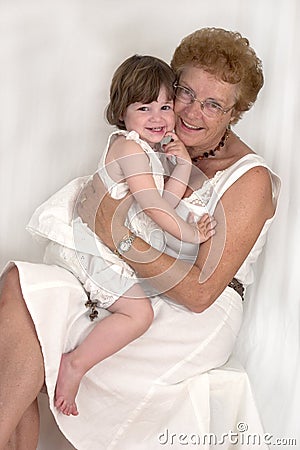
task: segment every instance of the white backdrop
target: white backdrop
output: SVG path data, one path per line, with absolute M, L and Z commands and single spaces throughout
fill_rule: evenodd
M 264 157 L 281 177 L 283 185 L 276 223 L 272 226 L 266 250 L 259 263 L 258 282 L 247 296 L 245 324 L 238 343 L 237 352 L 248 371 L 266 430 L 279 438 L 297 438 L 300 449 L 299 414 L 300 390 L 299 373 L 299 307 L 298 270 L 299 238 L 296 232 L 299 227 L 300 179 L 297 169 L 300 163 L 297 127 L 299 123 L 299 45 L 300 3 L 296 0 L 187 0 L 181 3 L 170 0 L 26 0 L 0 0 L 0 113 L 0 186 L 2 209 L 0 224 L 0 267 L 10 258 L 40 261 L 41 251 L 24 229 L 33 209 L 71 178 L 94 171 L 110 129 L 104 120 L 104 108 L 107 102 L 110 79 L 115 68 L 124 59 L 134 53 L 151 54 L 169 61 L 173 51 L 183 36 L 202 26 L 217 26 L 239 31 L 248 38 L 263 61 L 265 74 L 265 85 L 257 103 L 236 128 L 237 133 Z

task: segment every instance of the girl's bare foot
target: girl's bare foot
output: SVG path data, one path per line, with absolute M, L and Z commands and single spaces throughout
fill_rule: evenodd
M 59 409 L 63 414 L 68 415 L 78 415 L 77 407 L 75 401 L 76 396 L 79 388 L 80 382 L 84 374 L 81 368 L 76 367 L 72 353 L 62 354 L 55 392 L 55 407 Z

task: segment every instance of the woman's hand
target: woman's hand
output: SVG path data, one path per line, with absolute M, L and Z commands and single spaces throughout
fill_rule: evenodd
M 77 206 L 77 211 L 83 222 L 87 224 L 91 230 L 95 232 L 104 243 L 111 249 L 115 249 L 116 245 L 129 230 L 124 225 L 128 210 L 132 202 L 132 198 L 129 194 L 124 198 L 120 200 L 115 200 L 109 195 L 98 174 L 95 174 L 91 180 L 84 187 L 81 192 Z

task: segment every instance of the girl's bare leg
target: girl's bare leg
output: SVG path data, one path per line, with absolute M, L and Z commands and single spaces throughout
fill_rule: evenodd
M 98 323 L 82 343 L 74 351 L 62 355 L 56 388 L 55 405 L 60 411 L 67 415 L 77 415 L 78 412 L 75 400 L 78 390 L 80 382 L 85 373 L 98 363 L 119 350 L 145 332 L 152 322 L 153 318 L 153 312 L 151 304 L 149 300 L 145 295 L 140 285 L 136 284 L 126 294 L 126 296 L 120 297 L 108 310 L 113 313 Z
M 44 382 L 44 373 L 43 358 L 33 322 L 25 304 L 19 282 L 18 270 L 15 266 L 6 275 L 0 298 L 0 450 L 7 448 L 9 441 L 22 442 L 22 446 L 16 447 L 21 450 L 30 449 L 34 438 L 38 433 L 38 410 L 35 402 Z M 27 424 L 31 422 L 31 428 Z

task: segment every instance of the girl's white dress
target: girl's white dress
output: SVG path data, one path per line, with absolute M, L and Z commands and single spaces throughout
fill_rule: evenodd
M 47 222 L 48 227 L 51 226 L 51 233 L 47 236 L 50 240 L 45 251 L 44 262 L 48 264 L 55 264 L 70 270 L 79 280 L 89 295 L 90 300 L 97 303 L 99 307 L 108 308 L 135 284 L 139 282 L 133 270 L 114 253 L 102 243 L 98 237 L 76 215 L 76 208 L 73 208 L 74 219 L 69 223 L 72 227 L 72 234 L 70 229 L 61 231 L 51 220 Z M 109 175 L 105 161 L 109 149 L 114 140 L 120 135 L 138 144 L 148 157 L 149 169 L 154 179 L 158 191 L 162 196 L 164 185 L 165 165 L 162 164 L 163 154 L 153 150 L 148 143 L 141 139 L 136 131 L 116 130 L 109 137 L 106 148 L 102 155 L 98 165 L 98 174 L 112 197 L 118 199 L 125 197 L 129 190 L 127 181 L 116 182 Z M 158 250 L 163 251 L 165 245 L 164 234 L 160 227 L 147 216 L 141 209 L 138 203 L 134 200 L 128 212 L 126 224 L 135 235 L 139 236 Z M 38 208 L 31 219 L 29 226 L 32 231 L 36 233 L 35 221 L 46 221 L 45 216 L 53 214 L 53 206 L 59 204 L 64 197 L 64 188 Z M 67 208 L 70 210 L 74 203 Z M 50 208 L 47 213 L 47 204 Z
M 77 450 L 145 450 L 197 448 L 245 449 L 241 440 L 230 441 L 228 433 L 232 432 L 246 438 L 248 433 L 263 433 L 246 375 L 236 366 L 225 364 L 230 356 L 241 324 L 243 308 L 241 298 L 234 289 L 227 287 L 215 302 L 201 314 L 194 313 L 175 303 L 163 295 L 152 297 L 155 318 L 151 326 L 144 335 L 90 370 L 82 380 L 77 399 L 79 413 L 78 417 L 68 417 L 58 412 L 53 403 L 57 374 L 62 353 L 70 351 L 79 344 L 94 326 L 87 316 L 84 306 L 87 296 L 80 282 L 69 272 L 59 267 L 14 261 L 19 270 L 22 292 L 36 328 L 44 358 L 46 383 L 51 411 L 61 431 Z M 225 170 L 219 172 L 191 197 L 182 201 L 178 209 L 179 213 L 185 215 L 188 207 L 201 209 L 204 205 L 212 214 L 219 198 L 244 173 L 256 166 L 267 166 L 263 159 L 255 154 L 248 154 Z M 262 250 L 272 218 L 266 222 L 253 248 L 235 277 L 246 286 L 253 282 L 253 265 Z M 70 183 L 65 191 L 65 199 L 75 197 L 84 180 L 78 179 Z M 36 233 L 48 235 L 51 217 L 31 225 Z M 61 228 L 65 227 L 72 212 L 61 206 L 54 206 L 56 216 L 61 213 Z M 269 169 L 272 181 L 274 204 L 277 200 L 280 186 L 279 178 Z M 209 432 L 219 439 L 215 446 L 209 444 Z M 253 445 L 248 448 L 268 448 L 262 440 L 260 445 Z M 39 449 L 44 450 L 49 449 L 45 441 Z M 101 310 L 101 318 L 109 314 L 107 310 Z M 190 255 L 190 248 L 186 249 L 186 257 Z

